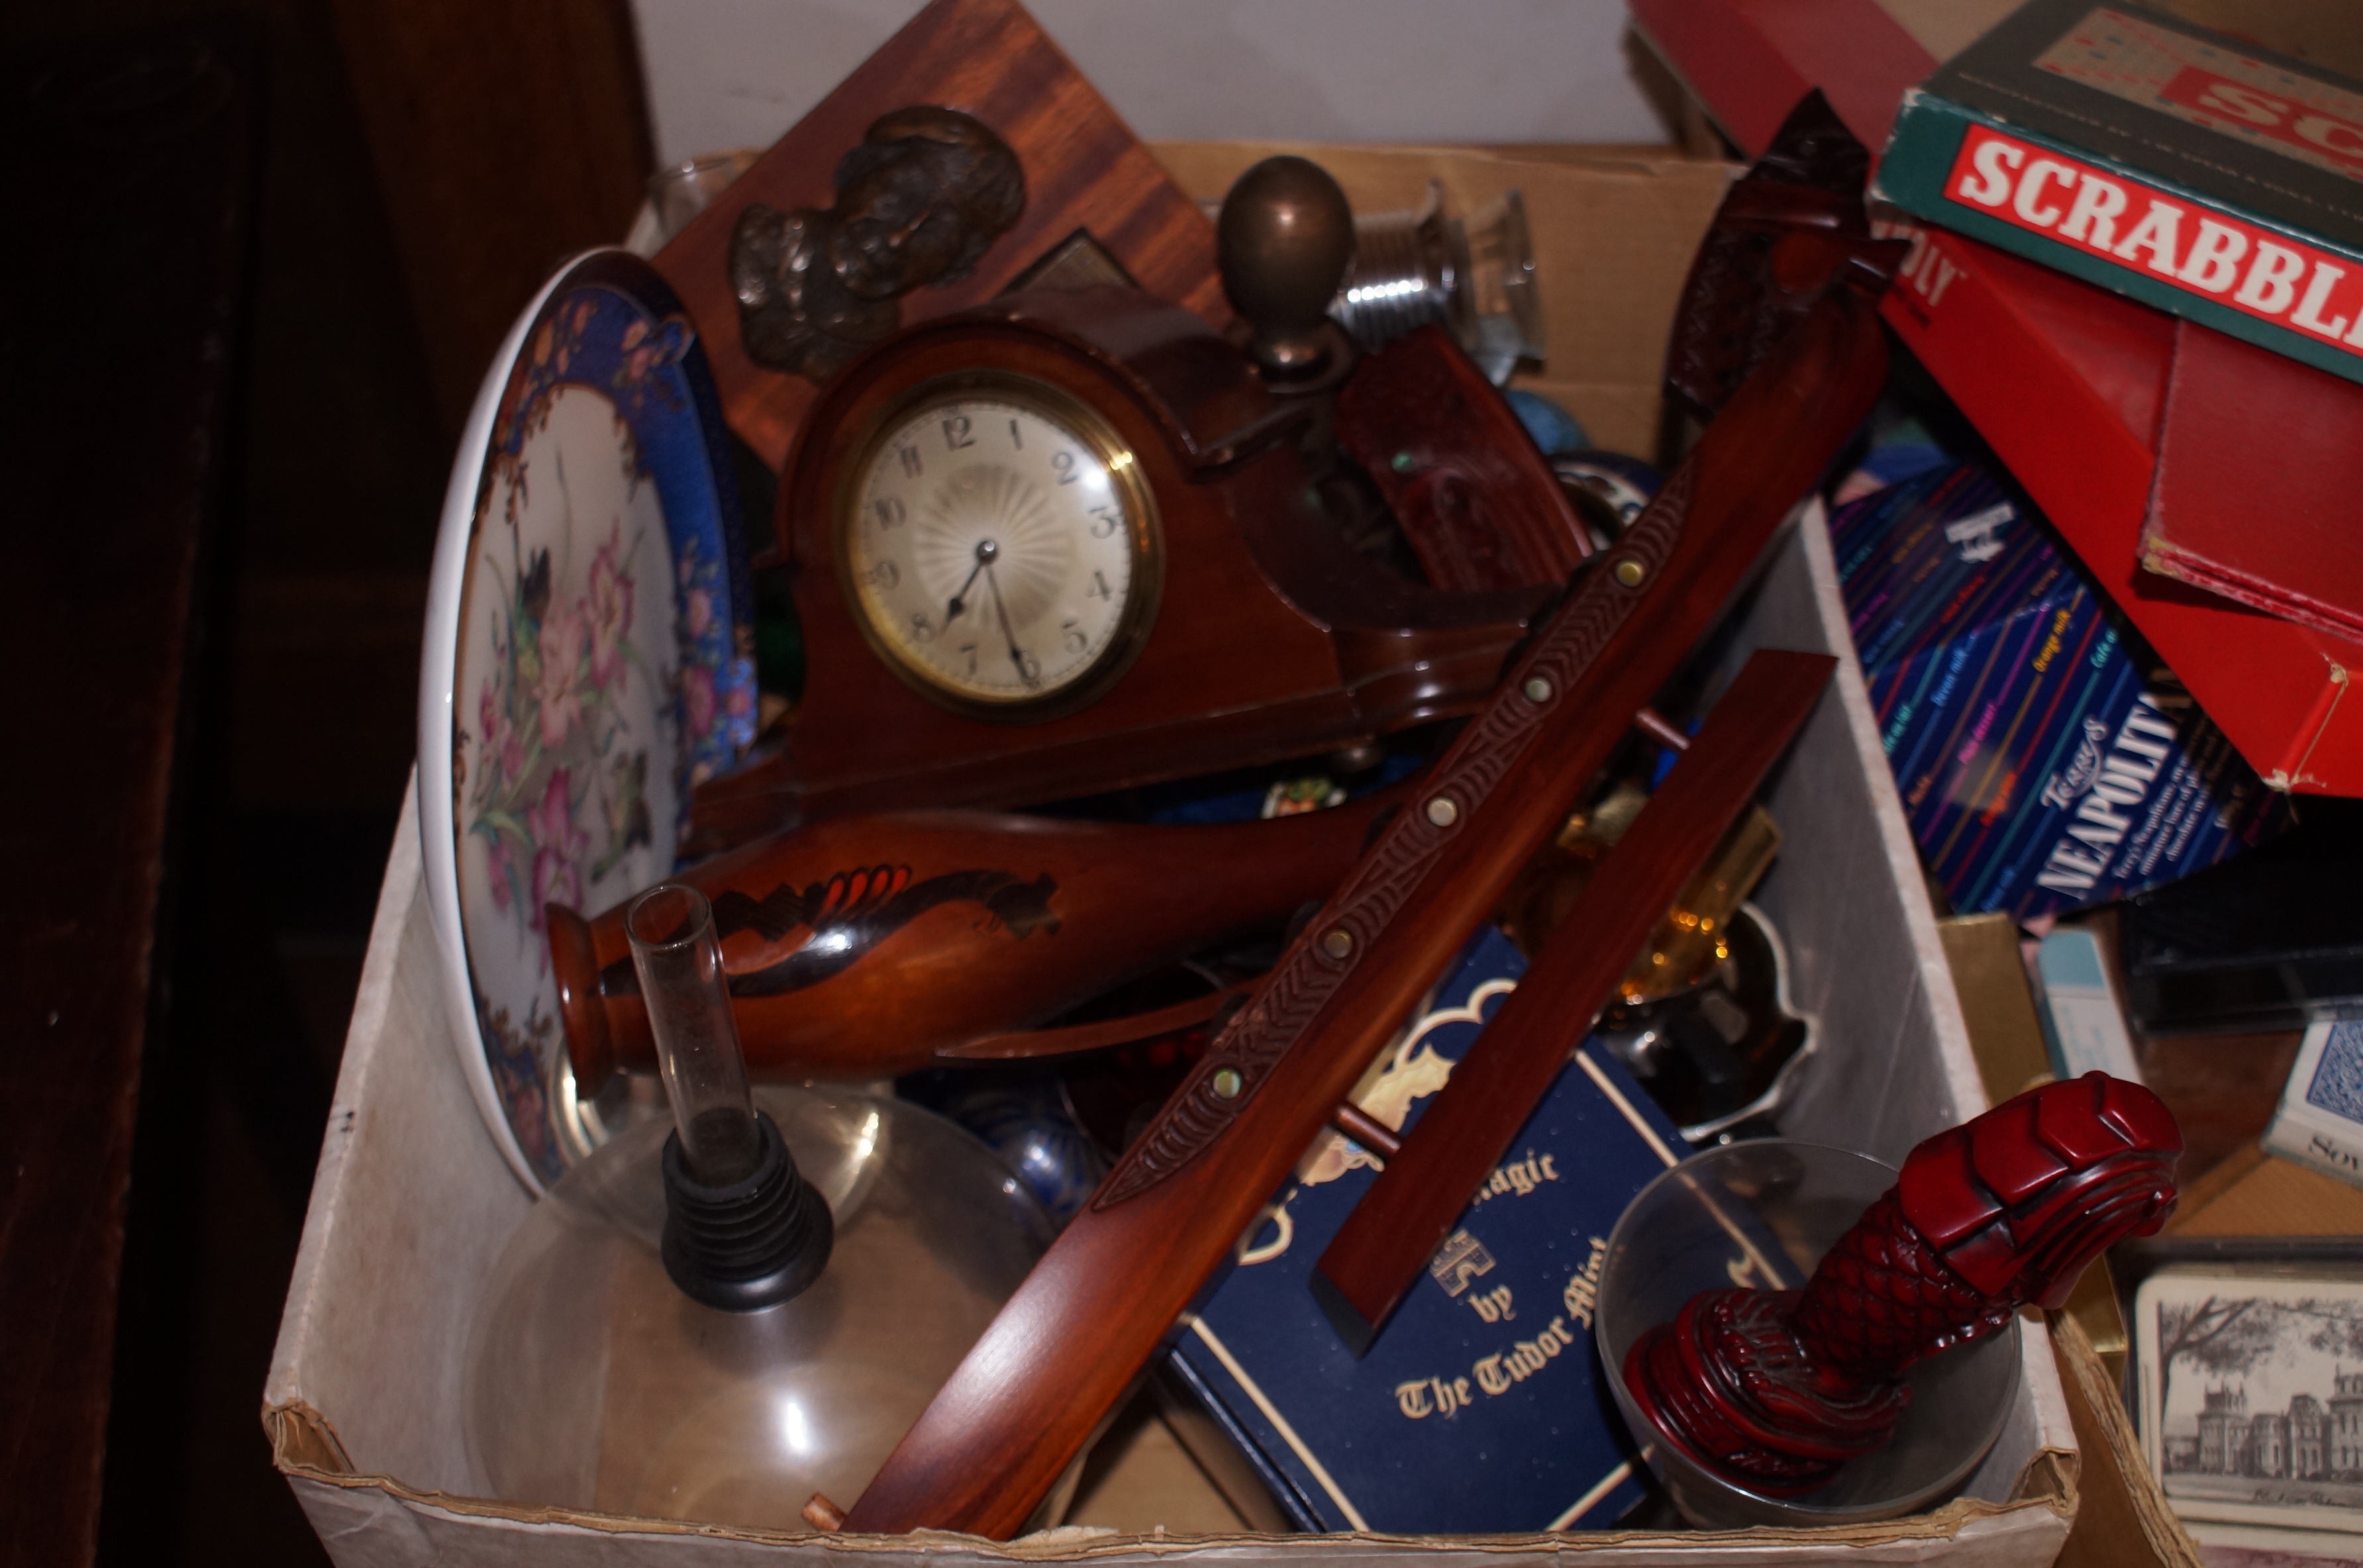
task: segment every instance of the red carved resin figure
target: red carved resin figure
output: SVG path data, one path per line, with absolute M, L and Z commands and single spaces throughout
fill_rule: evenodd
M 2033 1090 L 1916 1146 L 1890 1191 L 1868 1209 L 1823 1260 L 1803 1292 L 1724 1289 L 1702 1293 L 1634 1344 L 1623 1368 L 1628 1390 L 1668 1441 L 1700 1465 L 1733 1483 L 1769 1496 L 1797 1495 L 1828 1483 L 1842 1463 L 1883 1443 L 1910 1402 L 1903 1372 L 1921 1358 L 2002 1330 L 2023 1305 L 2060 1306 L 2087 1264 L 2119 1239 L 2154 1233 L 2174 1209 L 2173 1162 L 2183 1143 L 2173 1117 L 2146 1087 L 2095 1073 Z

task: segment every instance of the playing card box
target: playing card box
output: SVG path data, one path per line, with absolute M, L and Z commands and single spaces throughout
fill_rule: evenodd
M 2280 1105 L 2262 1141 L 2266 1150 L 2363 1187 L 2363 1021 L 2324 1021 L 2310 1025 L 2285 1086 Z
M 2314 1265 L 2181 1265 L 2152 1274 L 2136 1291 L 2136 1337 L 2143 1444 L 2170 1507 L 2202 1544 L 2351 1558 L 2363 1553 L 2363 1269 Z

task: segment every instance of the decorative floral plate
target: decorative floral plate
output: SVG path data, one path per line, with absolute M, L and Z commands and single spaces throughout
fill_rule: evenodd
M 569 262 L 527 308 L 496 358 L 465 429 L 446 502 L 431 582 L 420 720 L 419 812 L 430 900 L 463 1067 L 496 1143 L 528 1186 L 542 1187 L 605 1135 L 596 1108 L 576 1101 L 559 1021 L 541 911 L 551 901 L 594 913 L 672 871 L 693 783 L 733 764 L 752 737 L 755 705 L 751 602 L 727 436 L 706 359 L 677 297 L 649 266 L 620 250 L 599 250 Z

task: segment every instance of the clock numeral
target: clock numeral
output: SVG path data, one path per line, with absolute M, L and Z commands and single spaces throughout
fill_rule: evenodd
M 1023 683 L 1029 688 L 1038 688 L 1041 683 L 1041 665 L 1030 653 L 1020 650 L 1015 654 L 1015 662 Z
M 899 499 L 889 497 L 874 502 L 874 510 L 882 528 L 891 528 L 902 525 L 906 521 L 906 512 L 904 504 Z
M 976 675 L 978 668 L 978 644 L 971 642 L 960 645 L 959 651 L 966 657 L 966 674 L 971 677 Z
M 915 641 L 923 644 L 934 641 L 938 632 L 926 612 L 915 612 L 912 616 L 912 635 Z
M 1062 623 L 1061 633 L 1061 644 L 1068 653 L 1077 655 L 1083 653 L 1089 646 L 1089 639 L 1077 621 L 1070 619 Z
M 974 443 L 971 419 L 964 415 L 954 415 L 943 419 L 942 424 L 949 450 L 971 447 Z
M 864 580 L 882 591 L 890 591 L 896 587 L 899 581 L 899 569 L 893 560 L 881 560 L 864 575 Z
M 1088 509 L 1093 521 L 1088 527 L 1091 536 L 1097 538 L 1111 537 L 1122 528 L 1122 517 L 1120 508 L 1112 503 Z
M 1085 591 L 1085 597 L 1095 597 L 1106 601 L 1112 601 L 1112 591 L 1102 571 L 1094 570 L 1092 575 L 1092 583 Z
M 1013 449 L 1023 450 L 1023 441 L 1019 421 L 1013 417 L 1009 422 L 1009 429 Z
M 1074 482 L 1081 477 L 1075 456 L 1072 452 L 1060 452 L 1053 455 L 1052 465 L 1057 476 L 1057 482 L 1062 485 Z
M 919 477 L 924 469 L 921 456 L 914 447 L 904 445 L 894 448 L 904 476 L 908 478 Z

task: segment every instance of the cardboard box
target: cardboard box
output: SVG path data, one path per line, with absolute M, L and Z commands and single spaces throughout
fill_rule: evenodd
M 2275 1155 L 2258 1144 L 2237 1151 L 2186 1187 L 2167 1232 L 2180 1237 L 2351 1236 L 2363 1234 L 2363 1193 L 2352 1185 Z
M 460 1431 L 464 1349 L 478 1289 L 531 1200 L 502 1162 L 462 1080 L 439 988 L 414 815 L 405 813 L 389 865 L 264 1404 L 276 1461 L 341 1568 L 480 1564 L 818 1563 L 848 1553 L 955 1567 L 1015 1560 L 1140 1563 L 1178 1552 L 1206 1562 L 1269 1563 L 1576 1554 L 1597 1565 L 1921 1562 L 2043 1568 L 2058 1554 L 2076 1509 L 2076 1441 L 2045 1330 L 2028 1319 L 2021 1378 L 2002 1440 L 1958 1499 L 1923 1517 L 1825 1531 L 1439 1537 L 1099 1534 L 1071 1530 L 1004 1545 L 957 1535 L 797 1538 L 485 1500 Z M 1788 939 L 1793 1003 L 1820 1021 L 1820 1057 L 1786 1123 L 1795 1135 L 1900 1160 L 1915 1142 L 1986 1104 L 1936 924 L 1852 654 L 1818 511 L 1781 546 L 1725 647 L 1733 667 L 1757 646 L 1839 651 L 1848 657 L 1768 794 L 1787 845 L 1757 898 Z M 1367 150 L 1351 156 L 1416 193 L 1429 161 L 1475 159 L 1550 214 L 1595 213 L 1625 230 L 1585 235 L 1586 223 L 1537 216 L 1537 233 L 1565 233 L 1587 290 L 1553 304 L 1554 382 L 1592 391 L 1571 403 L 1603 439 L 1647 450 L 1658 407 L 1656 370 L 1681 274 L 1725 174 L 1638 160 L 1602 170 L 1586 161 Z M 1632 359 L 1587 360 L 1572 350 L 1594 338 Z M 1459 211 L 1491 192 L 1454 188 Z
M 1633 148 L 1484 149 L 1359 147 L 1326 144 L 1163 141 L 1149 146 L 1186 193 L 1196 202 L 1218 202 L 1239 173 L 1265 156 L 1291 153 L 1313 159 L 1334 174 L 1358 215 L 1416 209 L 1431 179 L 1445 185 L 1448 213 L 1460 216 L 1511 188 L 1523 192 L 1549 354 L 1543 366 L 1520 370 L 1512 383 L 1555 399 L 1582 424 L 1596 447 L 1645 458 L 1659 457 L 1663 419 L 1660 383 L 1672 316 L 1695 248 L 1739 166 Z

